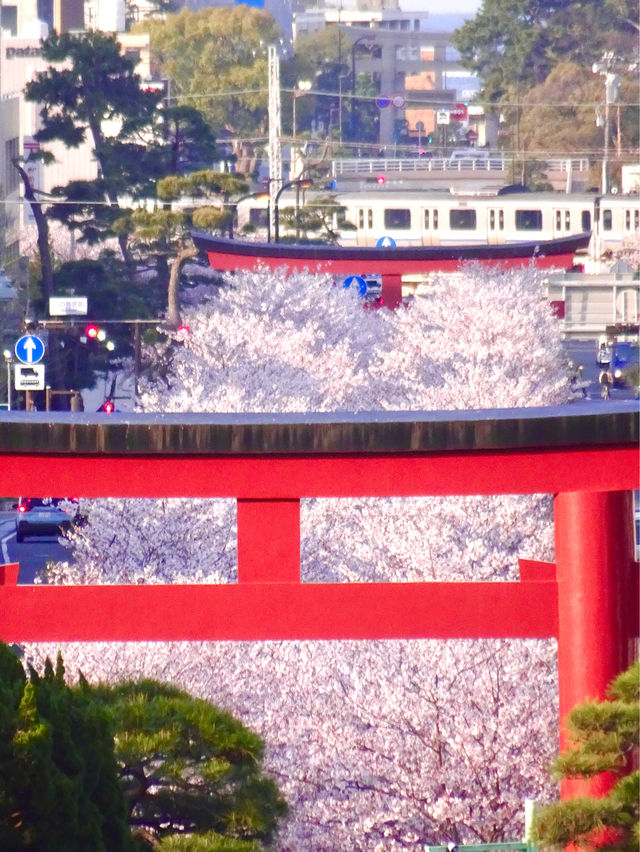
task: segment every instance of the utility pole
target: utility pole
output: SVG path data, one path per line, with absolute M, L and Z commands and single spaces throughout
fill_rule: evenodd
M 269 45 L 268 50 L 269 134 L 269 145 L 268 149 L 269 165 L 269 233 L 275 233 L 276 225 L 276 197 L 282 181 L 281 126 L 280 80 L 279 69 L 279 59 L 275 45 Z
M 610 132 L 610 104 L 619 101 L 620 85 L 620 78 L 614 71 L 616 58 L 612 52 L 608 52 L 602 55 L 601 61 L 592 65 L 593 74 L 599 74 L 605 78 L 605 107 L 603 125 L 604 137 L 602 167 L 601 190 L 603 195 L 607 193 L 609 188 L 608 177 L 609 144 Z

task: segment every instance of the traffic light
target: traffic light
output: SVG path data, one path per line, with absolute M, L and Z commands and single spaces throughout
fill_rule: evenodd
M 381 174 L 376 177 L 376 181 L 378 185 L 383 185 L 386 181 L 386 177 Z
M 434 138 L 433 133 L 429 133 L 427 136 L 426 140 L 429 145 L 433 144 Z
M 111 399 L 106 399 L 103 403 L 97 410 L 99 412 L 110 414 L 114 412 L 115 408 L 114 403 Z
M 89 323 L 85 328 L 85 335 L 87 339 L 93 340 L 97 340 L 102 342 L 106 340 L 107 335 L 105 330 L 94 323 Z

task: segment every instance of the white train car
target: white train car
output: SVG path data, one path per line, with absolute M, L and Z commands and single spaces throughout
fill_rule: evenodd
M 534 240 L 548 240 L 591 231 L 594 235 L 593 250 L 599 255 L 637 237 L 640 233 L 640 196 L 636 194 L 599 196 L 594 193 L 567 194 L 550 192 L 527 192 L 481 195 L 451 193 L 442 191 L 396 190 L 338 192 L 333 194 L 335 201 L 345 209 L 335 224 L 343 246 L 375 246 L 382 240 L 400 245 L 452 245 L 501 244 Z M 261 238 L 266 234 L 268 200 L 264 198 L 247 200 L 238 205 L 238 232 L 242 234 L 247 224 Z M 303 203 L 310 206 L 327 194 L 306 190 Z M 287 195 L 280 200 L 280 208 L 293 206 L 295 197 Z M 284 232 L 281 224 L 280 237 L 292 238 L 292 233 Z M 342 220 L 351 224 L 352 228 L 340 227 Z
M 335 199 L 345 208 L 345 219 L 355 226 L 355 230 L 342 230 L 341 241 L 346 245 L 375 246 L 380 239 L 392 240 L 398 245 L 440 245 L 505 244 L 527 240 L 548 240 L 589 231 L 599 234 L 601 251 L 618 247 L 625 238 L 631 238 L 640 231 L 640 196 L 611 195 L 602 197 L 587 193 L 581 194 L 540 193 L 528 192 L 487 196 L 460 195 L 438 192 L 389 192 L 339 193 Z

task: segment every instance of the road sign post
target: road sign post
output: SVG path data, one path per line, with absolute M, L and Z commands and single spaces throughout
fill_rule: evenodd
M 45 348 L 43 341 L 35 335 L 28 334 L 20 338 L 15 345 L 15 353 L 18 360 L 25 364 L 31 365 L 39 363 L 44 356 Z

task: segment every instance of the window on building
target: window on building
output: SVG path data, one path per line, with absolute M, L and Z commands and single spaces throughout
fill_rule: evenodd
M 384 227 L 390 229 L 410 229 L 411 225 L 411 214 L 409 209 L 399 209 L 389 208 L 384 210 Z
M 542 212 L 539 210 L 515 210 L 515 224 L 516 230 L 529 231 L 537 231 L 542 230 Z
M 451 230 L 475 230 L 476 226 L 476 213 L 475 209 L 451 209 L 449 215 L 449 225 Z

